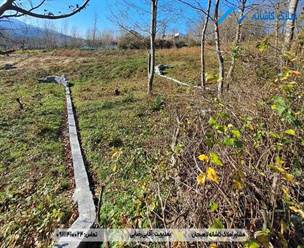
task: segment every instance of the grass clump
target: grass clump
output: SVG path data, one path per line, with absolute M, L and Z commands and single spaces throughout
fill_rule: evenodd
M 159 111 L 164 107 L 165 103 L 161 96 L 157 95 L 159 96 L 156 96 L 153 102 L 151 109 L 154 111 Z

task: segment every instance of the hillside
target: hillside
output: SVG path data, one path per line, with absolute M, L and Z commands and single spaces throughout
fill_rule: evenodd
M 58 42 L 62 41 L 61 42 L 65 39 L 71 39 L 71 37 L 55 31 L 49 29 L 45 30 L 46 29 L 27 24 L 17 19 L 11 18 L 2 20 L 1 18 L 0 23 L 0 28 L 1 30 L 5 30 L 11 37 L 11 38 L 20 40 L 30 38 L 42 39 L 46 34 L 47 33 L 54 36 L 54 37 Z
M 48 43 L 50 43 L 49 46 L 51 45 L 55 47 L 60 47 L 67 43 L 76 42 L 80 44 L 84 41 L 79 38 L 74 38 L 68 35 L 66 35 L 54 30 L 46 28 L 37 27 L 33 25 L 26 24 L 26 23 L 14 18 L 10 18 L 8 19 L 0 19 L 0 32 L 2 32 L 7 39 L 0 41 L 2 43 L 0 45 L 7 47 L 7 48 L 14 47 L 14 45 L 19 44 L 18 48 L 22 44 L 27 48 L 35 47 L 36 48 L 42 47 L 43 48 L 47 48 Z

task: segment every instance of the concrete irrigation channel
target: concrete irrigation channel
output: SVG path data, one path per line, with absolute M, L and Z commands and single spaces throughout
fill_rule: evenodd
M 74 174 L 75 188 L 73 196 L 73 200 L 77 203 L 78 211 L 78 217 L 74 223 L 65 231 L 70 232 L 79 232 L 88 233 L 96 222 L 97 215 L 92 192 L 90 191 L 89 179 L 85 165 L 78 135 L 72 100 L 71 93 L 68 81 L 65 76 L 49 76 L 39 79 L 39 83 L 56 83 L 64 86 L 66 95 L 67 121 L 71 153 L 72 154 L 73 172 Z M 55 247 L 75 248 L 82 247 L 93 247 L 94 244 L 90 243 L 85 243 L 83 239 L 79 237 L 72 240 L 65 237 L 62 238 L 57 238 L 56 241 Z M 170 77 L 164 75 L 164 71 L 170 66 L 164 65 L 159 65 L 155 67 L 155 75 L 165 78 L 182 86 L 200 88 L 197 86 L 193 86 Z
M 94 224 L 96 220 L 96 210 L 93 198 L 93 195 L 90 189 L 89 180 L 87 172 L 85 166 L 84 159 L 81 150 L 77 129 L 73 106 L 72 102 L 71 93 L 67 79 L 63 76 L 60 77 L 56 76 L 49 76 L 45 78 L 39 79 L 39 82 L 44 83 L 50 83 L 54 82 L 60 84 L 61 84 L 65 87 L 66 97 L 66 103 L 68 119 L 68 128 L 71 151 L 75 184 L 75 189 L 73 199 L 77 204 L 78 208 L 78 217 L 74 223 L 69 227 L 68 231 L 77 230 L 77 231 L 88 232 Z M 85 246 L 80 238 L 76 240 L 78 241 L 68 242 L 64 239 L 60 239 L 56 241 L 56 247 L 60 247 L 71 248 L 81 247 Z
M 165 70 L 171 67 L 170 65 L 166 65 L 160 64 L 156 66 L 155 67 L 155 74 L 158 76 L 174 82 L 178 84 L 179 85 L 189 87 L 201 89 L 203 88 L 200 86 L 191 85 L 187 83 L 182 82 L 174 78 L 164 75 L 165 74 Z M 204 89 L 210 90 L 209 86 Z

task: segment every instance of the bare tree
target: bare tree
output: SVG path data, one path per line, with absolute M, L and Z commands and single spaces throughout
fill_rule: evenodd
M 116 23 L 120 28 L 124 32 L 128 33 L 126 41 L 131 37 L 133 37 L 138 41 L 143 44 L 145 48 L 148 48 L 148 63 L 147 70 L 148 68 L 147 87 L 147 94 L 152 95 L 154 77 L 155 75 L 155 57 L 156 47 L 155 43 L 156 39 L 158 22 L 162 22 L 158 20 L 158 16 L 159 0 L 148 0 L 144 1 L 145 4 L 141 5 L 135 1 L 129 0 L 117 0 L 113 6 L 117 8 L 112 10 L 112 21 Z M 144 19 L 138 20 L 134 20 L 130 14 L 132 11 L 136 11 L 140 16 L 150 16 L 150 20 Z M 149 38 L 148 44 L 146 44 L 147 38 L 148 34 Z M 149 10 L 146 2 L 150 5 Z
M 111 48 L 115 45 L 116 41 L 114 35 L 113 36 L 114 31 L 112 30 L 104 30 L 100 35 L 100 42 L 103 47 L 107 48 Z
M 99 40 L 98 33 L 97 23 L 98 21 L 98 16 L 96 12 L 94 15 L 92 26 L 91 28 L 88 28 L 87 33 L 87 41 L 89 46 L 96 47 L 98 46 L 98 38 Z
M 82 46 L 81 42 L 78 28 L 76 27 L 78 26 L 72 26 L 70 31 L 70 35 L 72 38 L 70 42 L 70 46 L 73 48 L 79 47 L 81 44 Z
M 275 11 L 276 16 L 275 21 L 275 44 L 276 52 L 276 56 L 278 56 L 279 46 L 280 27 L 280 19 L 279 17 L 282 5 L 282 4 L 281 0 L 276 1 L 278 2 L 273 3 L 273 4 Z
M 90 0 L 84 0 L 82 4 L 68 5 L 66 9 L 61 9 L 56 13 L 47 10 L 48 2 L 47 0 L 32 1 L 18 0 L 5 0 L 0 6 L 0 18 L 17 17 L 21 16 L 26 15 L 38 18 L 47 19 L 57 19 L 66 18 L 74 15 L 84 9 L 88 4 Z M 43 8 L 43 13 L 38 10 Z
M 155 41 L 157 29 L 157 12 L 158 0 L 151 0 L 151 11 L 150 30 L 150 49 L 148 59 L 148 83 L 147 94 L 150 95 L 152 94 L 152 90 L 154 77 L 155 73 Z
M 66 49 L 68 46 L 68 42 L 69 40 L 67 34 L 68 36 L 69 24 L 67 20 L 68 19 L 65 19 L 62 25 L 61 29 L 61 33 L 65 34 L 64 39 L 63 45 Z
M 93 46 L 97 46 L 97 31 L 98 33 L 97 27 L 98 17 L 96 13 L 95 12 L 94 18 L 92 30 L 92 44 Z
M 238 22 L 235 39 L 233 46 L 232 59 L 230 67 L 228 71 L 227 78 L 227 90 L 229 90 L 230 82 L 230 81 L 232 78 L 235 66 L 236 60 L 237 55 L 234 53 L 238 51 L 237 50 L 240 43 L 241 37 L 242 19 L 243 19 L 247 0 L 240 0 L 240 13 L 239 17 Z
M 289 3 L 289 18 L 286 23 L 285 33 L 285 37 L 284 46 L 286 51 L 290 50 L 292 41 L 294 36 L 295 23 L 296 17 L 297 8 L 299 1 L 300 0 L 290 0 Z
M 48 20 L 45 20 L 44 24 L 43 25 L 43 36 L 42 41 L 43 39 L 43 46 L 48 49 L 53 49 L 57 47 L 58 46 L 56 38 L 57 31 L 56 30 L 56 26 Z
M 206 34 L 207 30 L 210 19 L 213 23 L 215 21 L 210 15 L 212 0 L 208 0 L 207 9 L 205 10 L 201 3 L 197 0 L 193 1 L 185 0 L 178 0 L 178 1 L 199 12 L 205 16 L 205 20 L 203 24 L 199 26 L 201 26 L 201 37 L 200 35 L 201 52 L 200 56 L 201 62 L 200 81 L 200 85 L 204 90 L 206 86 L 206 76 L 205 78 L 206 70 L 205 52 Z M 207 1 L 202 1 L 202 3 L 206 2 Z
M 222 55 L 221 46 L 220 36 L 219 27 L 219 22 L 218 24 L 219 16 L 219 10 L 220 0 L 216 0 L 215 4 L 214 13 L 214 23 L 215 39 L 216 53 L 218 62 L 219 70 L 218 89 L 218 97 L 221 97 L 222 93 L 223 93 L 224 83 L 225 70 L 224 69 L 224 59 Z
M 208 4 L 207 13 L 202 31 L 201 38 L 201 86 L 204 90 L 206 86 L 206 76 L 205 78 L 206 70 L 205 53 L 205 47 L 206 37 L 206 33 L 209 21 L 210 12 L 211 6 L 211 0 L 208 0 Z

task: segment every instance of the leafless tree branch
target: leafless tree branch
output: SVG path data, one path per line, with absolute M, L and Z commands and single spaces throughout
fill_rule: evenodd
M 74 15 L 84 9 L 88 4 L 90 0 L 86 0 L 80 5 L 76 4 L 75 8 L 68 13 L 56 15 L 51 12 L 50 12 L 43 14 L 35 12 L 34 11 L 43 6 L 46 4 L 46 0 L 41 0 L 41 2 L 35 6 L 34 7 L 31 3 L 31 8 L 27 9 L 20 4 L 18 5 L 15 0 L 6 0 L 0 7 L 0 19 L 10 17 L 19 17 L 25 15 L 31 16 L 36 18 L 49 19 L 60 19 L 69 17 Z M 6 12 L 10 12 L 12 11 L 16 13 L 4 15 Z

